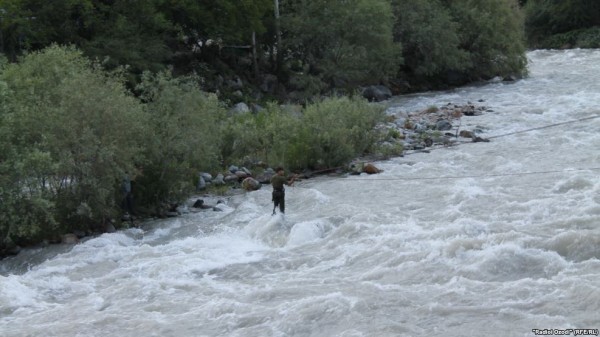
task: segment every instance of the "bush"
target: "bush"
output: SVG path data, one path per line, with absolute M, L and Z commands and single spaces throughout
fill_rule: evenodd
M 362 98 L 335 97 L 309 104 L 298 114 L 287 111 L 274 104 L 270 104 L 266 109 L 255 115 L 249 114 L 231 117 L 225 130 L 222 151 L 227 162 L 234 163 L 248 160 L 255 161 L 260 160 L 273 166 L 282 165 L 295 170 L 310 168 L 314 169 L 329 168 L 340 165 L 372 148 L 378 137 L 373 127 L 384 118 L 382 106 L 370 104 Z
M 358 97 L 349 98 L 345 97 L 326 98 L 320 102 L 308 105 L 303 112 L 302 122 L 292 133 L 288 142 L 286 164 L 293 169 L 310 168 L 316 169 L 336 167 L 342 164 L 356 156 L 361 155 L 371 148 L 377 139 L 374 129 L 375 125 L 384 119 L 383 110 L 381 106 L 369 104 L 366 100 Z
M 451 3 L 450 9 L 454 19 L 459 25 L 460 47 L 467 51 L 471 65 L 468 70 L 471 79 L 489 79 L 497 76 L 518 75 L 524 75 L 526 71 L 525 40 L 523 24 L 524 18 L 516 0 L 460 0 Z
M 90 225 L 102 223 L 118 213 L 118 200 L 114 200 L 118 192 L 120 178 L 125 171 L 132 169 L 140 154 L 140 136 L 143 132 L 140 121 L 144 119 L 139 102 L 127 92 L 120 77 L 103 71 L 96 65 L 82 57 L 81 53 L 73 48 L 53 46 L 41 51 L 25 56 L 20 63 L 6 66 L 0 75 L 0 81 L 10 93 L 10 100 L 5 97 L 1 117 L 3 154 L 2 159 L 2 206 L 18 208 L 2 218 L 2 234 L 25 240 L 46 229 L 64 232 L 76 228 L 88 229 Z
M 314 0 L 312 1 L 282 1 L 282 8 L 286 9 L 282 15 L 285 49 L 288 53 L 288 59 L 307 65 L 310 75 L 316 75 L 324 82 L 331 85 L 337 82 L 352 84 L 371 83 L 393 76 L 401 59 L 399 54 L 400 46 L 393 41 L 393 16 L 389 0 L 362 0 L 336 1 Z
M 219 149 L 220 145 L 220 123 L 224 116 L 224 108 L 214 95 L 202 92 L 197 85 L 197 79 L 193 77 L 174 78 L 168 71 L 157 74 L 145 73 L 138 88 L 147 114 L 149 131 L 144 140 L 145 145 L 143 171 L 136 181 L 136 199 L 144 206 L 156 206 L 165 200 L 178 201 L 194 189 L 193 181 L 200 171 L 209 171 L 218 167 L 220 163 Z

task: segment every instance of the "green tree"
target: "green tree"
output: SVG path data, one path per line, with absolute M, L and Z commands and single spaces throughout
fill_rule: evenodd
M 328 1 L 288 0 L 281 3 L 282 23 L 285 37 L 284 44 L 290 61 L 297 60 L 304 65 L 309 74 L 318 77 L 327 84 L 338 84 L 342 83 L 355 84 L 379 82 L 394 74 L 400 61 L 399 54 L 400 46 L 393 41 L 393 15 L 388 0 L 344 0 Z
M 137 88 L 143 101 L 149 120 L 149 132 L 145 141 L 145 159 L 143 173 L 137 180 L 140 195 L 136 196 L 140 202 L 149 206 L 157 206 L 164 201 L 178 201 L 194 189 L 193 182 L 200 171 L 209 171 L 218 167 L 220 162 L 219 152 L 220 144 L 220 122 L 224 115 L 223 107 L 214 94 L 203 93 L 197 85 L 197 78 L 175 78 L 168 72 L 162 72 L 155 75 L 148 72 L 143 75 L 141 84 Z
M 8 181 L 2 181 L 6 202 L 2 204 L 15 206 L 14 216 L 3 219 L 7 232 L 24 241 L 53 231 L 62 232 L 75 228 L 88 229 L 94 225 L 103 223 L 118 214 L 120 181 L 124 172 L 134 170 L 134 164 L 140 160 L 144 115 L 138 100 L 131 96 L 125 88 L 120 77 L 107 73 L 83 57 L 81 52 L 71 48 L 52 46 L 42 51 L 26 55 L 20 63 L 8 65 L 2 72 L 0 78 L 10 93 L 10 99 L 2 114 L 2 145 L 8 149 L 2 159 L 2 167 Z M 27 220 L 35 216 L 35 221 Z
M 597 28 L 600 26 L 600 2 L 587 0 L 529 0 L 525 6 L 526 16 L 526 27 L 527 37 L 530 45 L 534 47 L 561 47 L 564 45 L 569 44 L 578 46 L 578 39 L 583 38 L 591 33 L 595 35 L 596 44 L 589 47 L 596 47 L 600 46 L 600 35 Z
M 516 0 L 445 0 L 450 3 L 449 7 L 454 18 L 459 25 L 458 35 L 460 39 L 460 48 L 467 52 L 471 66 L 468 70 L 469 80 L 487 79 L 497 76 L 515 75 L 520 76 L 526 71 L 525 42 L 523 25 L 524 19 L 523 14 Z
M 445 78 L 447 71 L 464 71 L 472 65 L 468 52 L 460 48 L 459 26 L 452 16 L 447 7 L 444 7 L 438 0 L 393 0 L 393 7 L 396 18 L 394 33 L 395 39 L 401 42 L 403 47 L 402 55 L 405 61 L 401 69 L 401 76 L 406 76 L 418 83 L 428 83 L 437 78 Z
M 288 136 L 289 140 L 285 142 L 287 157 L 284 163 L 289 167 L 295 169 L 309 168 L 318 169 L 335 167 L 341 165 L 355 157 L 362 155 L 373 146 L 378 137 L 373 127 L 383 120 L 383 110 L 381 106 L 369 104 L 366 100 L 358 97 L 334 97 L 310 104 L 304 109 L 301 122 L 295 130 Z

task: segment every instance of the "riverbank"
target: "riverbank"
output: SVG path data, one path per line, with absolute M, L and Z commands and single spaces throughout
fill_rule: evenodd
M 375 130 L 384 136 L 377 146 L 377 152 L 352 160 L 344 166 L 312 170 L 306 169 L 292 173 L 298 181 L 322 175 L 345 175 L 376 174 L 381 171 L 372 162 L 416 152 L 427 152 L 439 147 L 455 146 L 465 142 L 487 141 L 484 137 L 486 127 L 479 125 L 474 126 L 465 120 L 493 111 L 483 105 L 484 101 L 480 100 L 476 103 L 468 102 L 464 104 L 449 103 L 442 106 L 433 106 L 417 111 L 406 111 L 399 107 L 388 108 L 385 112 L 386 118 L 384 122 L 377 125 Z M 105 224 L 103 230 L 95 232 L 74 231 L 52 239 L 45 240 L 34 249 L 56 244 L 73 245 L 104 233 L 112 233 L 118 230 L 134 227 L 144 229 L 144 223 L 162 218 L 175 217 L 191 212 L 208 211 L 221 211 L 231 195 L 249 192 L 268 187 L 271 177 L 275 174 L 274 169 L 259 162 L 245 166 L 230 165 L 226 170 L 212 174 L 207 172 L 199 172 L 196 194 L 182 203 L 165 204 L 160 211 L 151 212 L 144 209 L 137 217 L 126 215 L 119 219 L 114 219 Z M 18 254 L 24 248 L 16 246 L 0 258 Z

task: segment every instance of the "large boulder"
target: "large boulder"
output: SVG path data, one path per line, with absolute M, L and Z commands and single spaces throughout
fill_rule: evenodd
M 242 182 L 242 188 L 247 191 L 255 191 L 261 188 L 261 183 L 255 179 L 251 178 L 253 177 L 247 177 L 249 178 L 245 178 Z
M 381 172 L 381 170 L 379 169 L 374 165 L 370 163 L 368 163 L 363 166 L 363 172 L 367 173 L 368 174 L 376 174 Z
M 363 97 L 367 99 L 372 102 L 378 102 L 386 100 L 391 98 L 392 94 L 391 90 L 387 87 L 382 85 L 373 85 L 365 88 L 362 93 Z
M 249 113 L 251 111 L 247 104 L 243 102 L 240 102 L 235 105 L 229 110 L 230 114 L 234 115 L 243 114 Z

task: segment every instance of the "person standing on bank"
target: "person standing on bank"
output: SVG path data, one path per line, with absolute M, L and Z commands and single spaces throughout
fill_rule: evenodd
M 122 181 L 122 193 L 123 197 L 122 199 L 121 206 L 124 212 L 123 219 L 131 221 L 134 214 L 133 198 L 132 189 L 132 182 L 127 171 L 126 171 Z
M 280 211 L 283 215 L 285 212 L 285 192 L 284 185 L 293 186 L 294 181 L 295 177 L 288 181 L 287 177 L 285 176 L 285 172 L 282 167 L 278 167 L 275 171 L 276 173 L 271 179 L 270 181 L 273 188 L 272 197 L 272 201 L 274 202 L 273 215 L 275 215 L 276 208 L 279 206 Z

